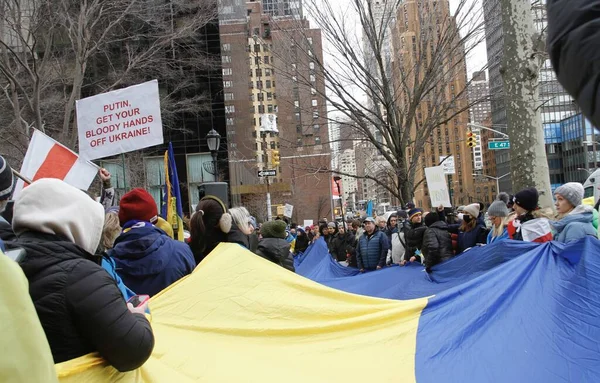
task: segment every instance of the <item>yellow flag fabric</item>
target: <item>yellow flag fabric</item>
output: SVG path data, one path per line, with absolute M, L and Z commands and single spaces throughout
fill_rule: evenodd
M 593 206 L 591 207 L 595 206 L 595 202 L 596 203 L 593 196 L 582 200 L 582 204 L 584 205 Z
M 128 373 L 119 373 L 94 355 L 88 355 L 56 366 L 60 382 L 220 382 L 415 382 L 415 353 L 418 322 L 428 298 L 405 301 L 398 301 L 355 295 L 330 288 L 304 278 L 259 257 L 235 244 L 220 244 L 197 268 L 194 273 L 155 296 L 150 301 L 151 317 L 156 343 L 152 357 L 138 370 Z
M 27 279 L 18 264 L 9 258 L 0 250 L 0 335 L 0 355 L 0 382 L 46 382 L 51 383 L 57 381 L 54 371 L 51 350 L 29 294 L 29 287 Z

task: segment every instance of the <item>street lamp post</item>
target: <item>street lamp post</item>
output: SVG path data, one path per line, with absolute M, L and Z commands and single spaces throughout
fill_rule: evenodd
M 217 159 L 218 151 L 220 144 L 221 135 L 213 128 L 208 133 L 206 137 L 208 147 L 211 153 L 213 161 L 215 178 L 215 181 L 218 181 L 218 163 Z
M 344 211 L 343 206 L 341 189 L 340 184 L 342 178 L 338 176 L 334 176 L 333 179 L 336 184 L 338 191 L 338 192 L 340 199 L 340 211 L 342 218 L 344 229 L 346 229 L 346 224 Z
M 474 176 L 481 176 L 485 177 L 489 179 L 492 179 L 496 181 L 496 187 L 497 185 L 496 192 L 496 199 L 500 191 L 499 184 L 499 180 L 505 177 L 510 175 L 510 172 L 499 177 L 493 177 L 488 175 L 482 174 L 471 174 Z

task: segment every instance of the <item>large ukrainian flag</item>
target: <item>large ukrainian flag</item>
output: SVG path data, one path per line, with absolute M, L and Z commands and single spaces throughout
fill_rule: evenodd
M 151 359 L 137 371 L 120 374 L 93 355 L 56 365 L 61 382 L 334 382 L 600 382 L 600 241 L 589 238 L 573 244 L 530 244 L 513 241 L 473 250 L 435 267 L 431 276 L 416 267 L 394 267 L 362 275 L 340 275 L 332 262 L 331 275 L 320 274 L 322 282 L 349 290 L 358 289 L 382 296 L 420 296 L 415 299 L 395 300 L 356 295 L 326 286 L 292 273 L 233 244 L 221 244 L 200 265 L 194 273 L 152 298 L 150 305 L 156 345 Z M 317 258 L 330 257 L 318 242 L 303 262 L 315 257 L 315 268 L 326 269 Z

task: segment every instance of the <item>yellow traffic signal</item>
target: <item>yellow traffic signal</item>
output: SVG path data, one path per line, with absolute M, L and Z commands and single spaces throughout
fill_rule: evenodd
M 467 146 L 469 147 L 473 147 L 477 146 L 477 139 L 475 133 L 474 133 L 470 131 L 468 132 L 467 133 Z
M 271 155 L 271 164 L 276 167 L 280 165 L 280 154 L 279 150 L 272 150 Z

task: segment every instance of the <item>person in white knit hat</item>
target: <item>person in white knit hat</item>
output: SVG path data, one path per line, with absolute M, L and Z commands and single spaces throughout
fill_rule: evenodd
M 470 248 L 478 245 L 487 243 L 488 230 L 484 226 L 478 219 L 480 211 L 480 207 L 479 203 L 474 203 L 464 207 L 464 213 L 462 223 L 448 226 L 448 230 L 449 232 L 458 234 L 457 246 L 456 253 L 458 254 Z
M 554 239 L 560 242 L 568 242 L 580 239 L 589 236 L 597 236 L 597 231 L 592 224 L 594 219 L 593 208 L 582 204 L 584 193 L 584 189 L 581 183 L 570 182 L 558 187 L 554 193 L 556 200 L 555 206 L 557 210 L 559 219 L 551 224 L 555 232 Z

